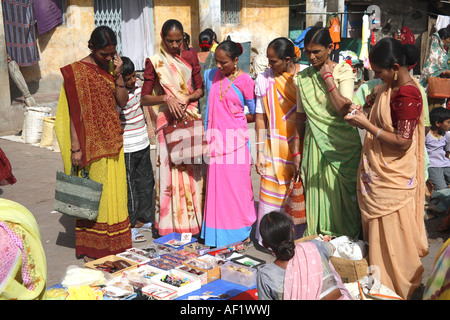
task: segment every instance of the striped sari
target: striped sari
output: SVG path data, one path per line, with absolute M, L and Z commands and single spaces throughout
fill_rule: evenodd
M 309 67 L 298 74 L 298 82 L 301 106 L 307 117 L 301 169 L 305 190 L 306 213 L 307 227 L 304 236 L 310 236 L 315 234 L 346 235 L 355 239 L 359 237 L 361 226 L 361 220 L 357 200 L 356 180 L 361 150 L 361 141 L 357 129 L 345 122 L 332 105 L 325 84 L 315 67 Z M 351 83 L 348 79 L 353 79 L 353 74 L 349 65 L 341 64 L 335 67 L 333 73 L 337 88 L 341 93 L 347 91 L 352 94 L 354 90 L 344 90 L 344 82 Z
M 258 221 L 258 226 L 256 229 L 256 237 L 261 241 L 259 233 L 259 223 L 264 216 L 272 211 L 285 212 L 285 199 L 286 193 L 295 171 L 289 145 L 293 138 L 296 124 L 296 119 L 295 115 L 297 106 L 296 101 L 296 88 L 293 79 L 294 75 L 288 73 L 278 74 L 275 75 L 272 69 L 268 69 L 263 73 L 259 74 L 256 79 L 255 92 L 258 99 L 262 100 L 267 119 L 266 128 L 267 132 L 264 147 L 264 155 L 265 163 L 264 172 L 261 176 L 261 183 L 259 200 Z

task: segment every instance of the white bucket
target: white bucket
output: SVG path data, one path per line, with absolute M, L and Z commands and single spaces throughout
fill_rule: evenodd
M 42 132 L 43 121 L 44 117 L 51 117 L 51 107 L 30 107 L 26 108 L 24 120 L 24 124 L 22 133 L 22 137 L 24 138 L 25 143 L 33 144 L 37 143 L 41 140 Z

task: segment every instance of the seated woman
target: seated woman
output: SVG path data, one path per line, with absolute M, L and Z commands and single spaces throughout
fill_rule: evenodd
M 274 211 L 264 216 L 260 223 L 260 233 L 265 247 L 272 251 L 276 258 L 275 262 L 265 265 L 258 269 L 257 282 L 258 300 L 354 300 L 344 286 L 340 277 L 337 273 L 329 260 L 334 251 L 333 245 L 328 242 L 317 240 L 312 240 L 298 243 L 294 243 L 294 232 L 289 217 L 285 214 Z

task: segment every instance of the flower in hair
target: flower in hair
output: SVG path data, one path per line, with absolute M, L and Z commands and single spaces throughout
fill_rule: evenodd
M 241 44 L 239 43 L 237 43 L 237 44 L 239 48 L 239 55 L 242 55 L 243 51 L 243 48 Z
M 295 57 L 296 59 L 300 58 L 301 54 L 301 51 L 299 47 L 295 46 L 294 47 L 294 51 Z

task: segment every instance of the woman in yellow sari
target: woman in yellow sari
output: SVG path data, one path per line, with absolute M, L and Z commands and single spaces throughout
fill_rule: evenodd
M 295 50 L 293 42 L 286 38 L 276 38 L 268 45 L 267 54 L 269 69 L 258 75 L 255 81 L 255 93 L 257 98 L 256 107 L 257 161 L 255 166 L 257 173 L 261 175 L 261 181 L 258 216 L 258 224 L 265 215 L 273 211 L 284 212 L 286 192 L 295 172 L 294 163 L 295 154 L 291 154 L 289 145 L 295 141 L 294 133 L 296 124 L 296 87 L 293 80 L 295 74 L 299 72 L 301 66 L 294 61 L 299 57 L 299 49 Z M 305 221 L 300 219 L 296 220 L 294 225 L 298 227 L 303 226 Z M 262 246 L 258 226 L 256 236 Z M 302 234 L 301 229 L 297 234 Z
M 421 282 L 421 277 L 424 270 L 420 259 L 429 253 L 424 221 L 425 182 L 424 131 L 424 105 L 427 101 L 425 92 L 416 80 L 409 75 L 408 67 L 416 62 L 419 56 L 417 47 L 408 44 L 404 45 L 392 38 L 386 38 L 381 40 L 373 47 L 369 56 L 371 66 L 375 73 L 375 77 L 384 81 L 383 89 L 378 93 L 368 119 L 360 108 L 349 108 L 357 114 L 349 114 L 345 118 L 349 123 L 367 131 L 363 146 L 358 178 L 358 201 L 361 212 L 364 240 L 369 243 L 369 255 L 370 265 L 376 267 L 374 275 L 386 286 L 405 299 L 409 299 Z
M 160 51 L 152 57 L 146 59 L 141 102 L 143 106 L 153 106 L 150 110 L 155 123 L 154 127 L 157 140 L 155 187 L 156 194 L 155 203 L 155 226 L 159 235 L 163 236 L 173 232 L 199 234 L 202 222 L 204 184 L 203 179 L 203 166 L 199 164 L 181 164 L 177 165 L 171 162 L 167 143 L 163 130 L 167 126 L 184 117 L 188 120 L 201 118 L 197 108 L 197 102 L 203 95 L 203 82 L 200 73 L 201 69 L 197 55 L 194 51 L 184 50 L 182 44 L 184 31 L 182 25 L 179 21 L 171 19 L 164 23 L 161 34 L 162 41 Z M 158 236 L 155 231 L 154 237 Z
M 87 261 L 122 252 L 132 246 L 130 224 L 127 206 L 127 191 L 126 172 L 123 149 L 123 131 L 116 108 L 116 104 L 124 106 L 128 99 L 128 95 L 121 72 L 122 62 L 116 51 L 117 40 L 115 34 L 109 27 L 101 26 L 94 30 L 89 41 L 89 47 L 92 53 L 83 59 L 61 68 L 64 80 L 64 84 L 62 88 L 56 117 L 55 130 L 64 164 L 64 170 L 66 174 L 70 174 L 72 167 L 86 168 L 91 179 L 104 184 L 100 201 L 97 221 L 76 220 L 76 256 Z M 111 66 L 115 75 L 109 74 Z

